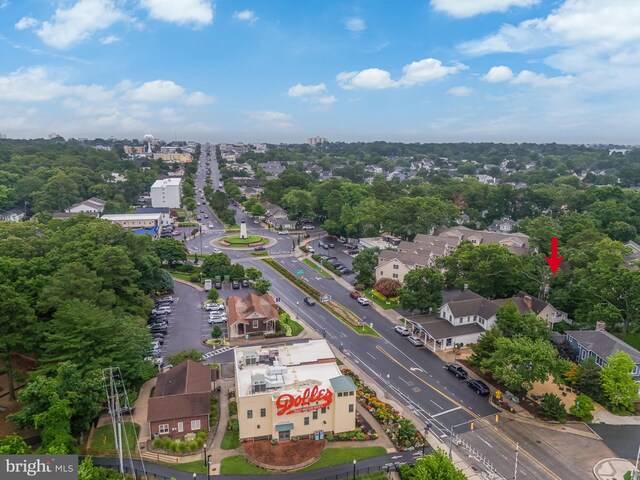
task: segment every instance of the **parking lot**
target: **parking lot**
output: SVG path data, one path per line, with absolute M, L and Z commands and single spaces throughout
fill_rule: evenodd
M 160 354 L 166 361 L 167 356 L 184 350 L 193 348 L 199 351 L 206 352 L 211 351 L 211 347 L 201 344 L 205 340 L 211 338 L 211 332 L 214 326 L 208 322 L 209 314 L 202 306 L 206 299 L 206 292 L 198 290 L 190 285 L 175 281 L 174 295 L 177 299 L 171 306 L 171 313 L 165 316 L 168 322 L 168 328 L 164 338 L 164 343 L 161 347 Z M 223 283 L 222 289 L 218 290 L 221 298 L 226 299 L 232 295 L 244 296 L 250 293 L 258 293 L 250 288 L 242 288 L 234 290 L 229 283 Z M 227 323 L 217 323 L 224 335 L 228 335 Z

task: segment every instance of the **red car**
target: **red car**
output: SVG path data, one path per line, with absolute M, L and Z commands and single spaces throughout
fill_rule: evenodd
M 351 298 L 357 299 L 363 296 L 358 292 L 356 291 L 351 291 L 349 294 Z

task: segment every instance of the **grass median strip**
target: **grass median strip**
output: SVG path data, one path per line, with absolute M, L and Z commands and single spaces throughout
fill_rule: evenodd
M 324 278 L 332 278 L 331 275 L 318 265 L 311 260 L 307 258 L 306 258 L 302 260 L 304 264 L 308 266 L 323 277 Z
M 326 309 L 333 315 L 355 331 L 357 333 L 363 335 L 380 336 L 367 324 L 363 325 L 359 324 L 360 320 L 354 313 L 350 311 L 340 304 L 336 302 L 336 308 L 332 308 L 331 304 L 319 302 L 319 305 Z M 303 292 L 317 300 L 322 296 L 322 292 L 309 285 L 276 261 L 275 259 L 269 258 L 261 260 L 279 273 L 297 287 Z M 349 315 L 353 318 L 358 320 L 358 326 L 344 316 Z M 340 313 L 337 308 L 345 312 L 345 315 Z

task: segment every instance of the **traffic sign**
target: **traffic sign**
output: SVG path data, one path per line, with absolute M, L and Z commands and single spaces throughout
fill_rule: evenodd
M 300 276 L 304 275 L 305 271 L 303 269 L 299 269 L 301 270 L 296 271 L 296 275 L 299 276 Z
M 276 297 L 275 300 L 276 304 L 277 303 L 281 301 L 281 297 Z

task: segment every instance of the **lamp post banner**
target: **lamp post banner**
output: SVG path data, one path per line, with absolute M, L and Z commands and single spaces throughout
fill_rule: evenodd
M 78 480 L 78 455 L 0 455 L 0 479 L 5 480 Z

